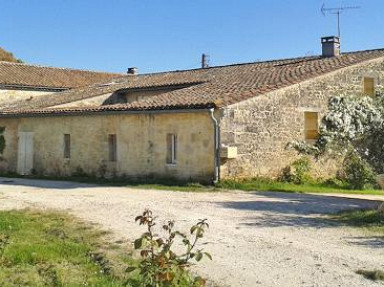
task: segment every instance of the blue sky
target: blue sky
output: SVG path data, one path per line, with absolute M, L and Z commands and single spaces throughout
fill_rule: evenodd
M 349 1 L 329 0 L 0 0 L 0 45 L 28 63 L 65 67 L 118 72 L 125 72 L 128 67 L 137 66 L 140 73 L 169 70 L 198 68 L 202 52 L 210 54 L 210 65 L 219 65 L 307 55 L 320 53 L 320 37 L 337 34 L 336 16 L 332 15 L 323 16 L 319 11 L 323 3 L 328 7 L 359 5 L 361 9 L 348 11 L 341 15 L 342 33 L 342 51 L 348 51 L 379 48 L 384 48 L 383 18 L 384 0 L 353 0 Z

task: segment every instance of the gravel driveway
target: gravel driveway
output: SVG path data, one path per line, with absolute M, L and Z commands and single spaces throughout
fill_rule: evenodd
M 83 219 L 100 224 L 105 229 L 112 230 L 117 238 L 133 239 L 143 232 L 143 228 L 134 223 L 134 217 L 149 207 L 161 219 L 177 219 L 177 229 L 186 230 L 199 219 L 207 218 L 211 226 L 205 238 L 208 243 L 204 248 L 213 255 L 213 261 L 205 261 L 196 269 L 200 274 L 209 278 L 222 286 L 372 286 L 384 286 L 355 274 L 356 269 L 384 269 L 384 239 L 367 234 L 362 231 L 333 224 L 326 220 L 326 214 L 348 209 L 374 207 L 378 205 L 377 201 L 366 199 L 267 192 L 244 193 L 240 192 L 216 193 L 192 193 L 150 190 L 140 190 L 132 188 L 104 187 L 74 183 L 0 178 L 0 209 L 7 209 L 31 207 L 66 210 Z

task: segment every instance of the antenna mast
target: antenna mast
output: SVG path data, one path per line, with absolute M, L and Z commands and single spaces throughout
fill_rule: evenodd
M 358 6 L 345 6 L 330 8 L 326 8 L 324 3 L 321 8 L 321 12 L 323 15 L 324 17 L 327 12 L 331 14 L 337 15 L 338 25 L 338 35 L 339 39 L 341 35 L 340 28 L 340 15 L 343 11 L 353 9 L 359 9 L 362 7 Z

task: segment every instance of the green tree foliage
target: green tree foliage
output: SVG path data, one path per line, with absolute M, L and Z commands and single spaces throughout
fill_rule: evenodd
M 310 154 L 316 157 L 325 156 L 345 156 L 354 153 L 366 161 L 373 167 L 376 172 L 380 173 L 384 173 L 384 102 L 383 98 L 357 97 L 338 96 L 330 99 L 328 111 L 322 120 L 318 139 L 314 145 L 310 145 L 303 141 L 295 141 L 288 144 L 301 153 Z
M 374 98 L 359 96 L 339 96 L 330 98 L 328 111 L 322 120 L 318 141 L 313 146 L 303 141 L 295 141 L 288 144 L 301 153 L 310 154 L 317 158 L 323 156 L 336 157 L 345 156 L 344 166 L 345 178 L 352 188 L 362 188 L 368 183 L 373 181 L 375 173 L 384 173 L 384 97 L 378 97 Z
M 15 58 L 13 54 L 11 52 L 7 52 L 7 51 L 0 47 L 0 61 L 12 62 L 17 63 L 21 63 L 23 62 L 19 59 Z
M 344 161 L 342 172 L 343 174 L 341 179 L 347 183 L 348 183 L 349 187 L 353 189 L 357 189 L 362 190 L 366 188 L 372 187 L 375 183 L 375 174 L 371 166 L 362 158 L 355 153 L 353 153 L 346 157 Z

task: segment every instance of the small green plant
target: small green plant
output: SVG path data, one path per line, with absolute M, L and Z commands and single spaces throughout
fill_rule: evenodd
M 347 183 L 351 189 L 358 189 L 362 190 L 376 185 L 375 179 L 376 175 L 371 166 L 362 158 L 358 154 L 352 153 L 346 157 L 344 162 L 344 166 L 341 173 L 341 179 Z
M 138 265 L 127 268 L 127 272 L 131 272 L 138 271 L 141 277 L 140 286 L 147 287 L 185 286 L 204 286 L 206 281 L 202 278 L 192 276 L 188 270 L 191 265 L 192 260 L 199 262 L 204 257 L 212 259 L 210 254 L 201 249 L 197 249 L 197 243 L 204 235 L 205 231 L 209 226 L 205 219 L 200 221 L 190 229 L 190 237 L 178 231 L 174 231 L 174 221 L 168 221 L 162 228 L 166 235 L 162 238 L 154 233 L 155 219 L 150 210 L 145 210 L 142 215 L 136 217 L 135 221 L 138 221 L 140 225 L 145 225 L 147 228 L 147 232 L 143 233 L 142 236 L 134 241 L 134 248 L 140 251 L 140 255 L 141 259 Z M 181 254 L 177 254 L 173 249 L 176 238 L 180 239 L 185 248 L 185 252 Z
M 303 157 L 293 162 L 291 165 L 284 168 L 280 177 L 280 180 L 284 182 L 291 182 L 297 184 L 303 184 L 303 183 L 311 181 L 311 178 L 309 174 L 311 168 L 309 159 L 307 157 Z

